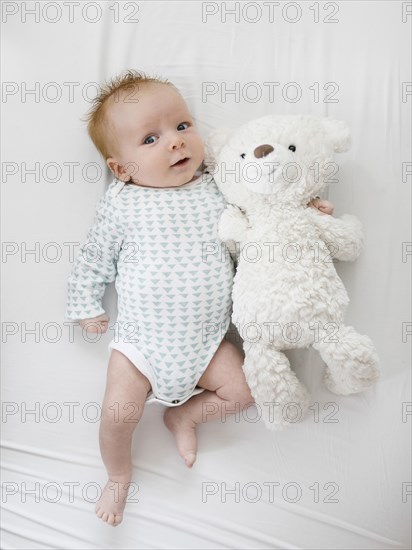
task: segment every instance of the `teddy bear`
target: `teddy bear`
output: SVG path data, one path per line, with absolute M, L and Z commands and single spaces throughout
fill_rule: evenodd
M 243 372 L 267 428 L 280 430 L 302 420 L 311 401 L 308 391 L 295 374 L 284 351 L 312 346 L 318 351 L 326 366 L 323 379 L 326 386 L 332 393 L 346 395 L 364 391 L 379 379 L 379 360 L 372 340 L 344 323 L 344 314 L 349 302 L 348 294 L 335 268 L 335 261 L 354 261 L 363 249 L 362 225 L 354 215 L 331 216 L 322 214 L 307 205 L 322 193 L 338 171 L 333 154 L 348 151 L 351 140 L 349 129 L 345 122 L 326 117 L 307 115 L 268 115 L 249 122 L 234 130 L 224 128 L 213 131 L 207 139 L 205 164 L 208 172 L 212 174 L 227 203 L 218 225 L 219 237 L 237 258 L 237 268 L 233 283 L 233 303 L 232 320 L 242 337 L 245 356 Z

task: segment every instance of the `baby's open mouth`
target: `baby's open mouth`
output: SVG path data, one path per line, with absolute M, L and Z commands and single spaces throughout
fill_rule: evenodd
M 172 166 L 181 166 L 185 164 L 190 160 L 188 159 L 190 158 L 186 157 L 182 159 L 173 164 Z

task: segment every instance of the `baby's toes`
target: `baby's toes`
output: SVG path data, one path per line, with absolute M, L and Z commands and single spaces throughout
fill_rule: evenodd
M 114 521 L 113 525 L 115 526 L 119 525 L 122 521 L 123 517 L 122 515 L 116 514 L 114 517 Z
M 184 458 L 186 465 L 190 468 L 192 467 L 196 459 L 196 453 L 192 451 L 191 451 L 184 453 Z
M 102 508 L 98 507 L 96 507 L 95 512 L 98 518 L 101 519 L 104 512 Z

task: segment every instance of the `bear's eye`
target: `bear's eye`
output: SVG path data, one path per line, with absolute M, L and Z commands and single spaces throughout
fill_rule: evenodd
M 243 153 L 240 155 L 242 159 L 244 159 L 246 155 L 247 154 Z
M 292 145 L 291 145 L 287 148 L 293 152 L 297 151 L 296 150 L 296 146 Z

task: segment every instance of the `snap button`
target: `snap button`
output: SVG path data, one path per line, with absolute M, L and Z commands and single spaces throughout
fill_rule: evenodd
M 174 404 L 176 404 L 180 402 L 181 401 L 176 399 L 171 402 Z

